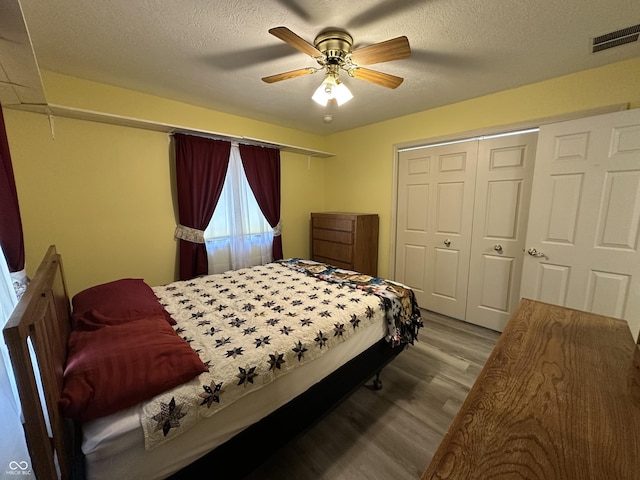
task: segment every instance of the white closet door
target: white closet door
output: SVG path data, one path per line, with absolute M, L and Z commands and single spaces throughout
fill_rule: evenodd
M 639 253 L 640 193 L 640 108 L 545 126 L 540 129 L 526 245 L 529 252 L 524 261 L 521 296 L 606 315 L 627 319 L 633 335 L 637 336 L 640 325 L 640 257 Z
M 477 160 L 477 142 L 464 142 L 456 144 L 406 151 L 399 153 L 396 255 L 396 267 L 395 278 L 413 288 L 420 307 L 461 319 L 465 318 L 475 179 Z
M 476 187 L 466 321 L 498 331 L 503 330 L 514 308 L 518 304 L 528 215 L 536 147 L 537 132 L 484 139 L 479 142 L 478 165 Z

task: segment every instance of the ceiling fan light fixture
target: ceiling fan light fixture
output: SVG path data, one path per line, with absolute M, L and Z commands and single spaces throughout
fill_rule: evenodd
M 334 89 L 334 93 L 336 101 L 339 106 L 345 103 L 353 98 L 353 95 L 347 87 L 342 83 L 338 83 Z
M 321 85 L 317 88 L 312 97 L 315 102 L 325 107 L 330 99 L 335 99 L 339 106 L 353 98 L 353 96 L 349 89 L 338 79 L 337 75 L 328 74 L 325 78 Z

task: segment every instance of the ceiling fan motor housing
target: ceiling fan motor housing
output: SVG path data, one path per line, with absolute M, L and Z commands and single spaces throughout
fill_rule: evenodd
M 265 83 L 272 83 L 314 73 L 324 69 L 326 76 L 326 80 L 334 80 L 337 87 L 341 87 L 338 77 L 340 70 L 344 70 L 349 76 L 392 89 L 396 88 L 403 82 L 403 78 L 362 67 L 368 65 L 406 58 L 410 55 L 410 46 L 406 36 L 402 36 L 353 50 L 353 37 L 344 30 L 333 28 L 329 28 L 317 35 L 312 45 L 286 27 L 281 26 L 270 29 L 269 33 L 316 60 L 320 68 L 303 68 L 261 78 Z
M 315 47 L 325 55 L 327 64 L 335 64 L 340 65 L 344 63 L 346 57 L 352 50 L 353 39 L 348 33 L 339 31 L 330 31 L 319 34 L 314 41 Z

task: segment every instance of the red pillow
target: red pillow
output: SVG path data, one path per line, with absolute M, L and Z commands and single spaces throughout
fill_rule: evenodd
M 114 325 L 107 325 L 95 330 L 73 330 L 69 337 L 67 363 L 64 374 L 64 385 L 59 404 L 64 415 L 80 421 L 95 419 L 134 405 L 190 380 L 207 369 L 190 345 L 175 332 L 171 326 L 157 316 Z
M 135 319 L 144 318 L 158 314 L 163 315 L 171 325 L 177 324 L 160 303 L 150 286 L 141 279 L 126 278 L 94 286 L 80 292 L 74 296 L 72 300 L 74 325 L 85 323 L 90 324 L 89 328 L 93 328 L 97 325 L 113 325 Z

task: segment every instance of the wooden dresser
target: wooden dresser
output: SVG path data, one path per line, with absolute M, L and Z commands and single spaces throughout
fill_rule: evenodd
M 363 273 L 373 276 L 377 276 L 378 239 L 378 215 L 374 214 L 342 213 L 311 213 L 311 259 L 338 267 Z
M 510 479 L 607 480 L 640 479 L 640 351 L 625 321 L 524 299 L 502 333 L 493 351 L 421 479 Z

